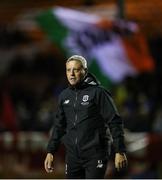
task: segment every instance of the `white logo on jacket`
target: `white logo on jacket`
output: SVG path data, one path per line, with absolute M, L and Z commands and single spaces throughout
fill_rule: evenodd
M 65 100 L 63 104 L 67 104 L 71 101 L 68 99 L 66 100 Z
M 98 160 L 97 163 L 97 168 L 103 168 L 103 164 L 102 160 Z

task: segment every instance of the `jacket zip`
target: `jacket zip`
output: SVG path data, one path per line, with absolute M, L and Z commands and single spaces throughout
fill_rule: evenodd
M 76 95 L 74 105 L 75 115 L 74 126 L 76 126 L 77 120 L 77 114 L 76 110 L 77 96 L 77 91 L 75 89 Z M 76 135 L 75 142 L 76 146 L 78 141 L 77 137 Z

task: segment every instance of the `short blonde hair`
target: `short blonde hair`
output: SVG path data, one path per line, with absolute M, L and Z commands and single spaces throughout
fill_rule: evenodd
M 78 55 L 74 55 L 70 57 L 69 57 L 66 62 L 67 63 L 74 60 L 75 62 L 75 60 L 81 62 L 82 65 L 84 69 L 85 69 L 89 68 L 87 66 L 87 60 L 82 56 Z

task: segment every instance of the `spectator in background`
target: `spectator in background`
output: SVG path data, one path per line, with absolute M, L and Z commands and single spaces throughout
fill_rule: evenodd
M 17 131 L 17 114 L 15 110 L 14 104 L 13 104 L 8 85 L 6 82 L 6 81 L 5 77 L 1 76 L 0 79 L 0 132 L 5 131 Z
M 52 172 L 53 170 L 54 155 L 58 148 L 61 140 L 64 142 L 66 149 L 66 177 L 69 178 L 104 178 L 105 173 L 110 154 L 111 141 L 113 138 L 113 143 L 115 151 L 115 167 L 119 170 L 127 166 L 126 148 L 125 147 L 124 140 L 123 123 L 110 95 L 110 93 L 103 88 L 92 74 L 88 73 L 87 62 L 83 56 L 74 55 L 67 60 L 66 65 L 66 73 L 69 84 L 69 87 L 61 92 L 59 99 L 59 105 L 52 134 L 47 147 L 47 155 L 44 164 L 46 172 Z

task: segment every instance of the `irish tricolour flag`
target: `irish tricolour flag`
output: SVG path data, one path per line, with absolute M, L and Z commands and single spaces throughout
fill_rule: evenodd
M 86 13 L 75 10 L 59 7 L 40 13 L 37 17 L 37 21 L 42 30 L 48 35 L 49 39 L 57 45 L 60 49 L 65 54 L 66 58 L 74 54 L 82 55 L 88 60 L 89 70 L 97 76 L 103 86 L 108 87 L 112 83 L 118 83 L 123 81 L 126 76 L 134 76 L 142 72 L 149 71 L 153 71 L 154 67 L 153 61 L 150 55 L 144 38 L 141 34 L 137 25 L 133 23 L 121 21 L 117 23 L 106 20 L 99 16 Z

